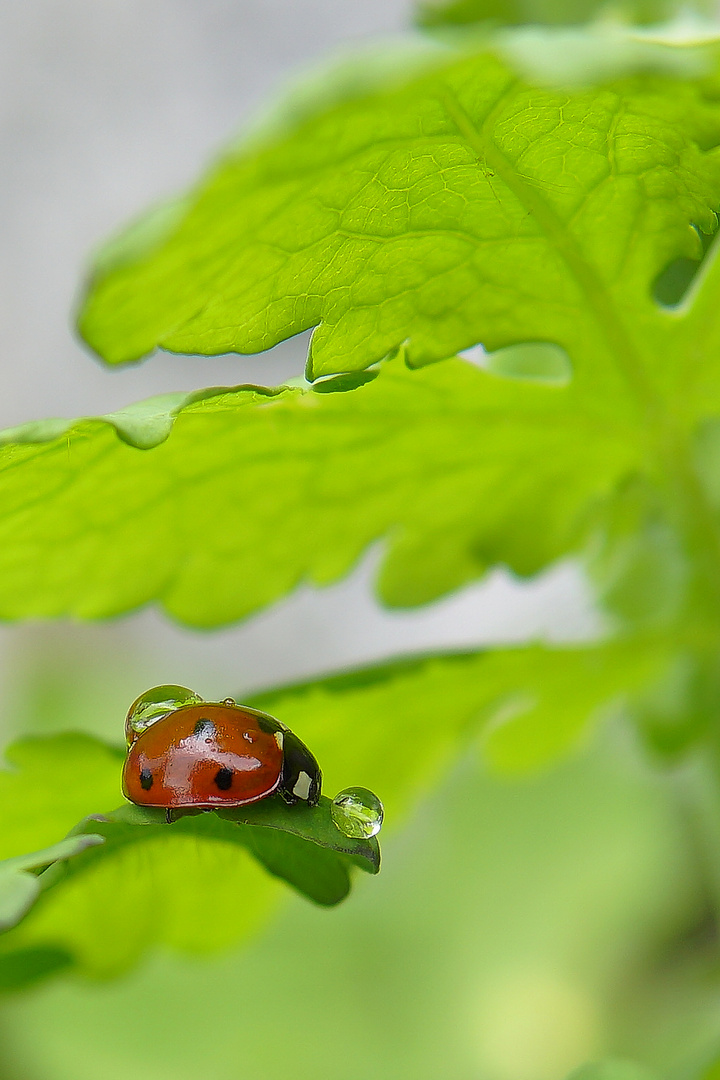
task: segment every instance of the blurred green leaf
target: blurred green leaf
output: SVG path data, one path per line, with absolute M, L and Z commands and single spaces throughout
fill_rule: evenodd
M 720 109 L 715 95 L 706 93 L 709 58 L 693 49 L 661 48 L 638 58 L 619 34 L 616 64 L 694 72 L 695 77 L 640 75 L 597 88 L 567 92 L 528 86 L 496 53 L 437 53 L 430 69 L 398 86 L 399 76 L 351 99 L 332 103 L 228 153 L 189 199 L 179 223 L 133 257 L 127 249 L 116 263 L 107 255 L 96 268 L 79 322 L 85 339 L 111 364 L 136 360 L 158 346 L 172 351 L 207 354 L 260 351 L 315 325 L 308 377 L 362 370 L 404 344 L 413 366 L 436 361 L 481 342 L 490 350 L 524 342 L 551 342 L 567 350 L 579 379 L 595 380 L 595 393 L 615 400 L 625 389 L 612 374 L 641 355 L 653 380 L 675 379 L 658 357 L 673 354 L 674 322 L 651 301 L 652 282 L 676 258 L 700 258 L 699 232 L 714 232 L 720 178 L 715 147 L 720 139 Z
M 482 734 L 483 753 L 500 772 L 517 772 L 536 768 L 571 751 L 593 717 L 599 718 L 602 707 L 626 703 L 664 672 L 667 658 L 663 641 L 627 641 L 572 648 L 524 647 L 404 660 L 253 696 L 251 704 L 281 718 L 311 746 L 322 764 L 327 793 L 359 782 L 378 792 L 391 811 L 407 802 L 409 796 L 432 785 L 453 760 L 463 742 Z M 402 768 L 398 768 L 397 747 L 402 742 Z
M 589 22 L 598 16 L 609 15 L 640 24 L 659 23 L 670 18 L 678 12 L 689 9 L 712 12 L 712 2 L 697 0 L 691 5 L 679 0 L 448 0 L 426 0 L 418 4 L 416 20 L 420 26 L 431 27 L 476 24 L 486 21 L 503 25 L 544 24 L 555 25 L 575 25 Z
M 717 1060 L 708 1070 L 702 1074 L 700 1080 L 720 1080 L 720 1060 Z
M 0 856 L 4 859 L 21 856 L 57 843 L 83 818 L 115 806 L 121 800 L 120 777 L 124 755 L 122 751 L 81 733 L 24 738 L 6 748 L 3 756 L 9 768 L 0 770 L 0 815 L 3 825 L 0 835 Z
M 714 1030 L 717 1012 L 714 980 L 704 978 L 698 995 L 696 966 L 671 982 L 658 976 L 657 956 L 704 912 L 697 867 L 665 782 L 647 769 L 616 730 L 608 730 L 572 762 L 516 784 L 486 776 L 465 757 L 384 847 L 386 864 L 381 881 L 360 880 L 358 896 L 331 912 L 293 901 L 247 949 L 199 960 L 158 951 L 127 978 L 101 986 L 73 977 L 2 1003 L 3 1074 L 15 1080 L 20 1062 L 35 1080 L 198 1080 L 217 1057 L 217 1032 L 223 1031 L 223 1061 L 241 1061 L 244 1077 L 280 1080 L 287 1071 L 287 1055 L 267 1056 L 276 1037 L 278 1009 L 283 1015 L 285 1045 L 292 1047 L 300 1080 L 351 1075 L 362 1080 L 478 1080 L 493 1076 L 560 1080 L 574 1063 L 623 1045 L 629 1059 L 652 1060 L 664 1080 L 695 1055 L 699 1040 Z M 212 1023 L 197 1021 L 202 1002 L 212 1002 Z M 631 1029 L 631 1017 L 641 1014 L 643 1024 Z
M 44 957 L 47 952 L 69 956 L 80 971 L 97 976 L 112 976 L 132 965 L 148 948 L 163 943 L 189 952 L 228 946 L 250 932 L 262 920 L 275 896 L 274 886 L 248 855 L 318 904 L 333 905 L 343 900 L 350 890 L 349 869 L 353 864 L 375 874 L 380 867 L 377 840 L 348 840 L 331 824 L 328 798 L 315 808 L 291 808 L 272 799 L 254 815 L 250 807 L 237 812 L 190 814 L 167 825 L 164 811 L 153 812 L 129 806 L 112 813 L 86 819 L 59 848 L 81 851 L 91 843 L 103 846 L 75 855 L 72 864 L 55 864 L 36 879 L 38 886 L 19 917 L 36 901 L 22 923 L 4 936 L 0 945 L 0 984 L 16 985 L 23 957 Z M 26 861 L 44 861 L 54 849 Z M 293 832 L 279 831 L 293 818 Z M 28 978 L 39 977 L 31 965 Z
M 574 1071 L 566 1080 L 659 1080 L 656 1074 L 642 1065 L 613 1059 L 585 1065 Z
M 266 916 L 277 897 L 277 887 L 247 851 L 227 837 L 198 836 L 173 826 L 116 826 L 111 838 L 108 834 L 101 859 L 91 859 L 92 851 L 78 857 L 63 876 L 53 881 L 21 923 L 0 939 L 0 986 L 6 965 L 16 974 L 23 956 L 51 952 L 68 954 L 76 971 L 97 977 L 111 977 L 131 967 L 150 948 L 163 945 L 189 952 L 205 951 L 230 946 L 254 930 Z M 92 828 L 109 830 L 111 826 L 93 821 Z
M 489 666 L 498 682 L 516 688 L 497 708 L 484 739 L 484 754 L 495 768 L 505 772 L 517 772 L 538 767 L 556 759 L 574 745 L 591 717 L 599 719 L 600 711 L 624 710 L 627 716 L 629 701 L 664 672 L 668 647 L 660 640 L 647 642 L 642 645 L 625 640 L 594 648 L 576 649 L 537 650 L 532 660 L 518 652 L 499 650 L 491 655 Z
M 43 886 L 43 879 L 38 875 L 31 872 L 77 855 L 88 848 L 103 843 L 103 837 L 94 832 L 81 836 L 73 836 L 43 850 L 1 861 L 0 866 L 0 932 L 5 931 L 18 923 L 36 900 Z
M 122 754 L 89 736 L 69 735 L 27 739 L 9 748 L 6 756 L 13 769 L 0 774 L 4 850 L 24 850 L 49 834 L 57 837 L 83 817 L 70 838 L 42 851 L 15 857 L 0 865 L 0 917 L 6 927 L 18 921 L 36 901 L 36 906 L 21 925 L 3 937 L 0 984 L 11 989 L 22 982 L 25 968 L 28 982 L 71 964 L 89 973 L 110 975 L 132 964 L 149 946 L 161 942 L 188 949 L 217 947 L 240 938 L 258 923 L 275 893 L 272 884 L 246 853 L 319 904 L 335 904 L 346 896 L 350 887 L 349 868 L 354 865 L 375 874 L 379 868 L 378 840 L 347 839 L 332 824 L 327 797 L 316 808 L 290 807 L 278 799 L 224 813 L 183 817 L 168 827 L 164 813 L 127 805 L 107 815 L 107 800 L 117 801 Z M 217 913 L 225 908 L 228 916 L 208 927 L 206 918 L 193 919 L 189 928 L 179 924 L 195 903 Z M 83 849 L 102 842 L 100 859 Z M 242 919 L 235 910 L 236 896 L 244 895 Z M 38 877 L 23 872 L 54 863 Z M 159 910 L 154 901 L 165 894 L 167 908 Z M 73 854 L 75 865 L 57 864 Z M 129 918 L 134 928 L 130 933 L 124 926 Z M 143 853 L 131 850 L 142 841 Z
M 609 703 L 630 700 L 640 687 L 655 678 L 660 661 L 655 647 L 629 642 L 570 649 L 549 649 L 537 646 L 488 652 L 410 658 L 256 695 L 251 704 L 273 712 L 311 745 L 323 768 L 326 794 L 317 807 L 289 807 L 276 797 L 222 813 L 186 813 L 167 825 L 164 810 L 127 805 L 108 814 L 105 796 L 116 797 L 121 757 L 89 736 L 57 736 L 15 744 L 8 756 L 17 771 L 0 774 L 0 815 L 16 830 L 6 829 L 5 843 L 10 847 L 51 827 L 63 832 L 70 813 L 80 809 L 84 820 L 71 831 L 75 837 L 104 837 L 105 843 L 46 869 L 39 879 L 43 892 L 23 921 L 3 936 L 0 946 L 0 985 L 16 986 L 26 956 L 29 980 L 68 963 L 89 974 L 108 977 L 132 965 L 149 948 L 163 943 L 188 952 L 226 946 L 253 930 L 277 893 L 259 864 L 319 904 L 335 904 L 347 895 L 353 865 L 375 874 L 379 867 L 378 841 L 345 838 L 331 822 L 329 796 L 358 781 L 378 792 L 393 816 L 448 768 L 462 746 L 486 732 L 486 749 L 503 769 L 526 769 L 570 751 L 591 719 Z M 16 795 L 31 788 L 35 799 L 15 807 Z
M 689 569 L 680 538 L 657 486 L 636 475 L 623 483 L 604 507 L 588 549 L 587 565 L 598 596 L 604 607 L 620 617 L 623 625 L 646 629 L 669 624 L 679 616 L 686 596 Z
M 51 948 L 31 948 L 4 955 L 0 963 L 0 993 L 8 994 L 60 973 L 71 968 L 73 964 L 73 957 L 66 950 Z
M 720 661 L 715 650 L 694 650 L 687 645 L 677 650 L 660 678 L 639 695 L 634 704 L 633 715 L 647 745 L 664 759 L 680 758 L 693 744 L 701 743 L 712 732 L 720 690 Z
M 604 505 L 622 479 L 645 464 L 645 445 L 625 411 L 573 382 L 564 385 L 491 375 L 466 362 L 454 361 L 413 373 L 397 358 L 372 382 L 349 393 L 318 394 L 293 388 L 272 392 L 249 388 L 214 392 L 166 415 L 173 434 L 152 451 L 135 450 L 107 419 L 79 421 L 54 440 L 34 443 L 16 429 L 0 437 L 8 444 L 0 452 L 0 615 L 4 618 L 67 614 L 102 618 L 159 599 L 173 616 L 191 624 L 207 626 L 230 622 L 278 599 L 306 580 L 322 586 L 348 573 L 368 545 L 386 535 L 390 543 L 380 578 L 380 594 L 388 604 L 407 605 L 425 602 L 483 574 L 487 567 L 501 562 L 528 575 L 580 546 L 594 522 L 595 506 Z M 143 429 L 138 408 L 133 432 L 144 449 L 164 423 L 154 411 Z

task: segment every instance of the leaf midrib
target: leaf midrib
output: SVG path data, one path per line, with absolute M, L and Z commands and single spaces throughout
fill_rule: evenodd
M 609 358 L 617 365 L 647 418 L 656 421 L 663 409 L 661 400 L 647 379 L 643 362 L 597 273 L 585 258 L 575 240 L 550 205 L 513 165 L 493 139 L 492 130 L 498 115 L 504 106 L 505 98 L 515 84 L 511 84 L 491 110 L 479 129 L 450 88 L 446 86 L 442 102 L 448 114 L 476 156 L 479 164 L 485 163 L 496 172 L 525 209 L 535 218 L 552 248 L 558 252 L 583 293 L 607 342 Z
M 479 129 L 449 85 L 445 84 L 440 103 L 477 158 L 478 166 L 486 165 L 494 170 L 527 211 L 532 214 L 553 248 L 559 253 L 582 292 L 606 342 L 608 359 L 619 371 L 640 411 L 639 426 L 647 429 L 651 436 L 651 451 L 662 474 L 667 477 L 667 493 L 679 511 L 683 533 L 690 550 L 698 553 L 703 577 L 720 603 L 720 536 L 714 514 L 695 472 L 690 444 L 679 430 L 674 416 L 648 378 L 646 366 L 601 280 L 553 208 L 513 165 L 493 139 L 493 129 L 507 98 L 518 80 L 514 80 L 505 88 Z

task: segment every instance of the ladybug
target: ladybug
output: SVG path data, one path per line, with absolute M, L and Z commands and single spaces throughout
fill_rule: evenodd
M 171 809 L 186 807 L 205 809 L 237 807 L 253 803 L 277 792 L 290 806 L 301 801 L 313 807 L 319 802 L 322 775 L 315 757 L 292 731 L 268 713 L 237 704 L 233 699 L 207 703 L 191 690 L 176 686 L 162 686 L 146 692 L 130 707 L 126 722 L 128 749 L 122 777 L 123 794 L 134 804 L 167 808 L 169 821 Z

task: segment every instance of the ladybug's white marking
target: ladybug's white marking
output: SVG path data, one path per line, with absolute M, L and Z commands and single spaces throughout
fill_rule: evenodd
M 293 788 L 293 794 L 303 800 L 307 800 L 309 795 L 312 781 L 310 776 L 305 772 L 301 772 L 295 785 Z
M 274 732 L 274 737 L 278 746 L 282 750 L 283 748 L 283 740 L 284 738 L 282 730 Z

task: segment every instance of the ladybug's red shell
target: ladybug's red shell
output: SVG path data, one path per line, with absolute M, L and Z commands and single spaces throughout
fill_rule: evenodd
M 235 705 L 202 703 L 184 706 L 159 719 L 141 733 L 129 748 L 123 772 L 123 792 L 130 801 L 142 805 L 170 808 L 184 806 L 207 807 L 232 807 L 254 802 L 275 792 L 281 783 L 283 767 L 283 733 L 262 730 L 256 715 Z

